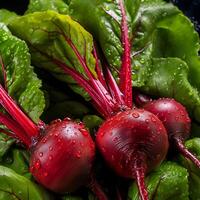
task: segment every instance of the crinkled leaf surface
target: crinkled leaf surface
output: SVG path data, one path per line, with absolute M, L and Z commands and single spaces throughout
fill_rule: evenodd
M 11 148 L 8 153 L 5 155 L 0 163 L 3 165 L 12 169 L 17 173 L 30 179 L 32 177 L 29 171 L 29 152 L 28 152 L 25 150 L 15 148 Z
M 46 192 L 41 188 L 39 186 L 32 182 L 28 179 L 18 174 L 11 169 L 8 168 L 3 166 L 0 166 L 0 199 L 5 200 L 50 200 L 50 198 Z
M 88 30 L 92 33 L 95 38 L 101 46 L 102 50 L 103 50 L 106 57 L 110 64 L 114 66 L 119 68 L 121 64 L 121 57 L 123 49 L 121 42 L 121 30 L 120 26 L 121 20 L 121 13 L 118 5 L 118 1 L 100 0 L 101 1 L 95 0 L 71 0 L 69 5 L 70 13 L 74 19 L 75 19 Z M 125 3 L 127 9 L 128 15 L 128 21 L 131 27 L 133 21 L 139 7 L 140 1 L 138 0 L 126 0 Z M 85 10 L 89 10 L 91 12 L 85 12 Z
M 182 156 L 180 156 L 180 161 L 183 166 L 188 170 L 189 174 L 189 176 L 190 200 L 199 200 L 200 198 L 200 170 L 190 161 L 186 159 Z M 200 138 L 194 138 L 189 140 L 188 139 L 185 144 L 188 149 L 192 152 L 200 159 Z
M 197 89 L 193 88 L 188 80 L 188 75 L 189 71 L 188 66 L 184 61 L 178 58 L 153 58 L 146 68 L 147 72 L 143 81 L 145 81 L 145 86 L 141 88 L 146 92 L 153 95 L 164 97 L 172 97 L 176 99 L 188 108 L 191 113 L 196 119 L 200 120 L 200 98 Z
M 34 122 L 38 122 L 39 118 L 42 113 L 45 106 L 43 93 L 40 89 L 41 85 L 41 82 L 33 71 L 33 69 L 30 65 L 30 56 L 28 48 L 26 44 L 22 41 L 11 34 L 5 26 L 2 26 L 5 28 L 0 29 L 0 56 L 1 60 L 0 67 L 0 80 L 1 84 L 5 85 L 5 83 L 2 72 L 2 64 L 6 72 L 6 88 L 11 96 L 20 106 L 25 113 L 30 117 L 31 117 Z M 0 135 L 0 158 L 5 154 L 13 142 L 13 140 L 4 135 Z M 2 112 L 2 106 L 1 109 Z
M 33 121 L 37 122 L 44 109 L 44 97 L 42 92 L 40 89 L 41 85 L 41 81 L 37 77 L 33 70 L 33 69 L 30 65 L 30 56 L 29 51 L 27 46 L 24 42 L 2 29 L 0 31 L 0 56 L 2 60 L 1 67 L 3 63 L 6 73 L 6 87 L 11 97 L 16 100 L 23 110 L 31 117 Z M 2 69 L 0 69 L 1 75 L 1 83 L 5 86 L 5 81 L 3 80 Z
M 58 12 L 62 14 L 68 14 L 69 10 L 68 9 L 68 5 L 61 0 L 31 0 L 29 1 L 28 10 L 26 11 L 26 15 L 27 13 L 31 13 L 39 11 L 53 10 Z
M 89 69 L 94 76 L 96 75 L 94 71 L 95 65 L 95 61 L 92 53 L 93 49 L 93 40 L 91 35 L 83 28 L 76 22 L 72 20 L 69 16 L 59 14 L 53 11 L 49 11 L 45 12 L 38 12 L 20 17 L 12 21 L 9 25 L 9 27 L 14 34 L 26 41 L 30 48 L 32 57 L 32 61 L 35 66 L 41 67 L 49 71 L 60 80 L 64 81 L 69 83 L 73 90 L 87 98 L 86 92 L 75 83 L 73 79 L 66 75 L 61 68 L 60 68 L 55 64 L 55 60 L 59 61 L 72 68 L 86 77 L 82 66 L 77 56 L 67 40 L 74 45 L 76 49 L 89 67 Z
M 12 139 L 7 136 L 3 134 L 0 134 L 0 160 L 1 160 L 3 156 L 9 149 L 13 143 L 14 141 L 14 139 Z
M 5 9 L 0 9 L 0 22 L 4 22 L 2 23 L 7 24 L 11 21 L 16 17 L 17 17 L 17 14 L 13 12 L 9 11 Z
M 188 174 L 186 169 L 173 162 L 165 162 L 155 171 L 150 174 L 146 179 L 146 184 L 148 189 L 149 195 L 149 199 L 154 200 L 167 200 L 171 199 L 182 200 L 189 200 L 189 195 L 188 178 Z M 134 183 L 130 186 L 129 191 L 129 199 L 134 200 L 139 200 L 137 185 Z

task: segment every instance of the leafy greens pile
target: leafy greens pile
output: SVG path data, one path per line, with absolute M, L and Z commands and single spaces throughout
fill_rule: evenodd
M 14 13 L 6 10 L 0 10 L 0 57 L 1 73 L 0 80 L 6 87 L 10 95 L 19 103 L 21 107 L 36 123 L 41 115 L 46 122 L 61 117 L 69 116 L 79 120 L 83 120 L 93 133 L 103 121 L 84 100 L 89 101 L 89 95 L 58 67 L 55 63 L 61 61 L 84 75 L 84 71 L 71 48 L 70 44 L 65 41 L 69 38 L 73 40 L 76 47 L 85 58 L 91 72 L 95 75 L 95 60 L 92 51 L 93 37 L 103 60 L 109 63 L 114 76 L 118 81 L 118 70 L 121 65 L 121 57 L 123 49 L 121 41 L 121 34 L 120 27 L 121 15 L 116 1 L 104 0 L 72 0 L 68 1 L 56 0 L 31 0 L 28 9 L 23 16 L 18 16 Z M 200 47 L 199 37 L 191 22 L 174 6 L 161 0 L 124 0 L 128 17 L 129 33 L 131 40 L 132 66 L 132 84 L 134 88 L 156 97 L 172 97 L 186 106 L 193 121 L 193 135 L 197 135 L 200 129 L 200 58 L 198 54 Z M 35 183 L 28 171 L 28 164 L 29 155 L 11 139 L 0 134 L 0 182 L 5 184 L 0 184 L 0 199 L 59 199 L 67 200 L 72 199 L 76 200 L 88 198 L 95 199 L 92 195 L 84 191 L 74 195 L 55 196 L 39 186 Z M 179 156 L 172 157 L 147 177 L 147 185 L 151 199 L 162 200 L 175 198 L 179 200 L 195 200 L 200 199 L 200 172 L 188 161 Z M 194 138 L 186 142 L 187 147 L 200 157 L 200 138 Z M 136 184 L 132 182 L 128 192 L 128 199 L 139 200 Z M 50 82 L 47 77 L 52 80 L 65 87 L 64 91 Z M 32 63 L 36 72 L 43 82 L 43 86 L 41 89 L 41 82 L 33 71 Z M 6 71 L 6 82 L 4 82 L 5 75 L 2 71 L 3 66 Z M 80 94 L 84 99 L 77 99 L 77 95 L 72 92 Z M 80 51 L 84 45 L 85 51 Z M 78 22 L 83 27 L 77 26 Z M 67 39 L 61 36 L 67 35 Z

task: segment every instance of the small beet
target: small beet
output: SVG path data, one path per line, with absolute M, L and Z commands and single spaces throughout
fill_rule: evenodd
M 161 99 L 150 101 L 142 106 L 144 107 L 143 108 L 148 111 L 154 113 L 163 123 L 167 131 L 170 143 L 171 145 L 176 147 L 181 154 L 185 157 L 191 160 L 196 166 L 200 168 L 200 161 L 189 151 L 188 151 L 184 145 L 184 141 L 188 138 L 189 138 L 190 134 L 191 121 L 185 107 L 173 99 L 165 98 L 159 98 Z

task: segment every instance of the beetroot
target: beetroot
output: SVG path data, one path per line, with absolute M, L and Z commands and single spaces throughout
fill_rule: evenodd
M 183 156 L 191 160 L 196 166 L 200 168 L 200 160 L 198 160 L 189 150 L 188 151 L 184 145 L 184 141 L 189 138 L 190 134 L 191 121 L 185 107 L 173 99 L 165 98 L 161 98 L 157 100 L 153 100 L 153 101 L 148 97 L 145 95 L 141 95 L 143 94 L 136 93 L 136 103 L 142 106 L 144 109 L 149 111 L 155 114 L 163 123 L 167 131 L 169 139 L 171 145 L 177 149 Z
M 145 174 L 153 169 L 159 165 L 164 159 L 166 155 L 168 148 L 168 143 L 166 131 L 161 121 L 153 114 L 147 111 L 139 109 L 131 109 L 123 112 L 120 112 L 114 116 L 106 120 L 103 124 L 98 131 L 96 139 L 99 148 L 104 158 L 111 167 L 115 170 L 117 174 L 123 177 L 132 178 L 136 178 L 140 193 L 143 200 L 148 198 L 146 190 L 144 184 L 144 178 Z
M 107 198 L 94 178 L 92 170 L 92 166 L 95 155 L 95 147 L 94 142 L 82 123 L 77 123 L 67 118 L 63 120 L 56 120 L 47 125 L 40 121 L 37 125 L 32 122 L 19 108 L 0 84 L 0 104 L 4 107 L 7 112 L 7 114 L 0 113 L 0 123 L 6 126 L 11 132 L 2 130 L 6 134 L 21 141 L 31 152 L 30 171 L 36 180 L 45 187 L 55 192 L 62 193 L 71 192 L 76 190 L 81 186 L 88 185 L 100 200 L 106 200 Z
M 46 127 L 44 135 L 40 141 L 38 142 L 36 146 L 32 148 L 30 167 L 31 172 L 38 182 L 53 191 L 61 193 L 66 192 L 70 192 L 74 191 L 78 188 L 84 183 L 86 183 L 91 171 L 92 165 L 94 158 L 95 153 L 94 144 L 89 134 L 84 128 L 84 126 L 67 119 L 63 120 L 64 121 L 59 120 L 53 121 L 50 125 Z

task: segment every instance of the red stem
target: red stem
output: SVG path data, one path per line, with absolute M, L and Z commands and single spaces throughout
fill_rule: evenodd
M 129 37 L 127 20 L 126 13 L 124 6 L 124 4 L 122 0 L 119 0 L 119 5 L 121 12 L 122 16 L 121 25 L 121 37 L 122 43 L 124 50 L 122 56 L 122 63 L 119 76 L 120 78 L 120 88 L 124 96 L 125 105 L 131 108 L 132 108 L 132 86 L 131 67 L 131 47 Z
M 99 184 L 94 177 L 91 177 L 91 180 L 88 186 L 91 190 L 96 196 L 98 199 L 99 200 L 108 200 L 108 198 L 106 194 L 104 192 Z M 94 176 L 93 174 L 92 176 Z
M 120 105 L 125 105 L 125 103 L 123 99 L 123 95 L 118 86 L 110 71 L 108 67 L 107 66 L 105 70 L 106 72 L 106 79 L 108 82 L 108 86 L 110 90 L 111 94 L 114 99 L 116 99 L 117 103 Z
M 80 86 L 84 88 L 87 93 L 88 93 L 95 103 L 96 108 L 97 107 L 101 107 L 102 109 L 100 110 L 102 115 L 105 116 L 109 116 L 111 112 L 111 104 L 112 100 L 111 96 L 109 101 L 108 102 L 109 94 L 106 99 L 106 96 L 104 95 L 109 93 L 107 91 L 103 93 L 100 88 L 99 91 L 100 92 L 96 92 L 94 88 L 89 82 L 89 81 L 82 77 L 81 74 L 80 74 L 73 69 L 69 67 L 65 64 L 59 61 L 60 60 L 53 59 L 52 61 L 65 72 L 73 77 L 73 78 Z M 105 89 L 101 83 L 97 80 L 96 85 L 97 87 L 101 87 L 100 86 Z
M 135 177 L 136 181 L 139 191 L 139 195 L 141 200 L 149 200 L 148 196 L 148 192 L 145 184 L 146 165 L 145 162 L 146 164 L 146 157 L 144 153 L 138 152 L 137 154 L 138 156 L 134 159 L 132 171 L 133 171 L 133 177 Z
M 99 65 L 99 60 L 97 54 L 96 48 L 94 46 L 93 53 L 94 57 L 96 61 L 96 65 L 95 70 L 97 74 L 99 80 L 106 89 L 107 89 L 107 84 L 106 84 L 102 70 Z
M 190 160 L 199 168 L 200 168 L 200 160 L 193 154 L 184 146 L 183 141 L 181 138 L 176 137 L 175 139 L 174 137 L 175 144 L 180 153 L 185 157 Z
M 4 130 L 3 133 L 14 138 L 17 138 L 22 142 L 29 148 L 31 145 L 31 139 L 28 137 L 27 137 L 26 133 L 13 119 L 6 115 L 2 113 L 0 113 L 0 124 L 2 124 L 6 126 L 7 128 L 13 132 L 13 134 L 9 132 Z
M 141 169 L 137 169 L 135 172 L 136 180 L 140 195 L 141 200 L 146 200 L 150 199 L 148 198 L 148 194 L 147 189 L 145 185 L 145 174 L 143 170 Z
M 27 135 L 31 136 L 29 137 L 34 137 L 38 136 L 39 132 L 38 127 L 23 113 L 13 100 L 4 89 L 1 84 L 0 87 L 0 103 L 6 110 L 13 119 L 15 119 L 15 120 L 21 128 L 21 129 L 25 131 Z

